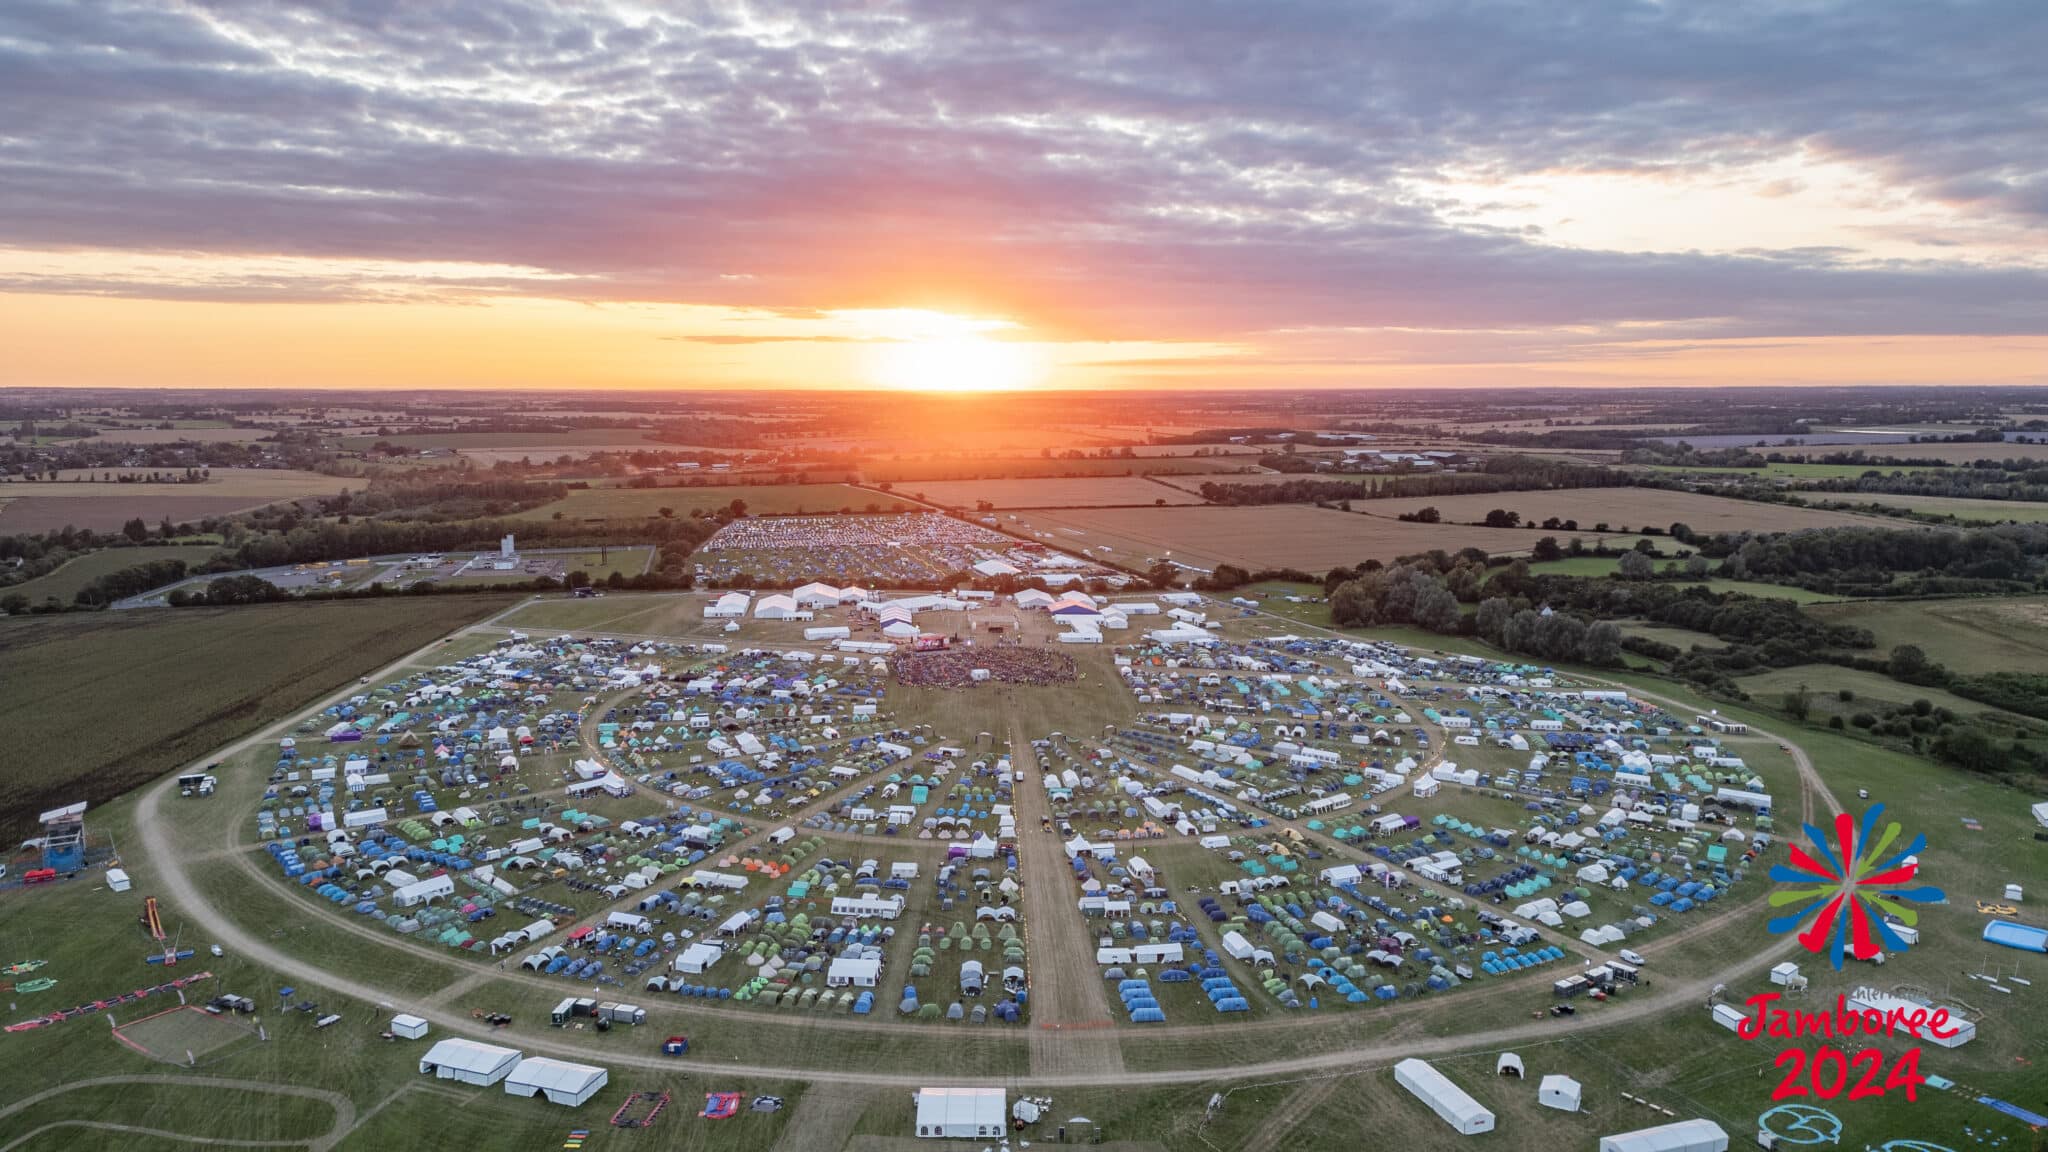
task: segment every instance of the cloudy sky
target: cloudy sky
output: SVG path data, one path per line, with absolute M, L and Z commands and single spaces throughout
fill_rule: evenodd
M 826 5 L 384 0 L 290 3 L 6 0 L 0 17 L 0 384 L 734 387 L 1287 386 L 2048 381 L 2048 7 L 2035 0 L 1957 4 L 1582 0 L 1517 4 L 867 1 Z

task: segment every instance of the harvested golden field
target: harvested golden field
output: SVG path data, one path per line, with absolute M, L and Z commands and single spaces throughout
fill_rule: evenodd
M 1176 473 L 1216 473 L 1244 467 L 1249 463 L 1241 458 L 1188 456 L 1056 458 L 1030 456 L 1022 457 L 977 457 L 936 459 L 874 460 L 864 463 L 859 471 L 865 483 L 891 482 L 901 485 L 947 480 L 969 480 L 987 478 L 1029 478 L 1127 476 Z
M 1313 572 L 1372 559 L 1385 560 L 1438 548 L 1454 551 L 1471 545 L 1495 554 L 1527 551 L 1546 532 L 1421 524 L 1299 505 L 1223 507 L 1205 505 L 1162 508 L 1120 508 L 1022 512 L 1004 516 L 1004 529 L 1033 535 L 1071 551 L 1088 552 L 1125 567 L 1142 568 L 1165 558 L 1206 570 L 1224 562 L 1252 569 L 1291 567 Z
M 920 482 L 910 489 L 930 502 L 972 510 L 981 501 L 991 501 L 996 508 L 1043 508 L 1152 505 L 1162 501 L 1171 505 L 1200 504 L 1202 498 L 1182 489 L 1141 477 L 1112 476 L 1091 478 L 1008 479 Z
M 1646 527 L 1662 529 L 1681 521 L 1701 532 L 1741 531 L 1785 531 L 1856 524 L 1897 524 L 1876 517 L 1733 499 L 1674 490 L 1638 488 L 1593 488 L 1430 497 L 1410 497 L 1354 503 L 1354 507 L 1390 518 L 1426 507 L 1436 507 L 1445 522 L 1480 522 L 1491 509 L 1519 511 L 1525 523 L 1540 523 L 1543 519 L 1577 520 L 1581 531 L 1590 531 L 1603 522 L 1616 532 Z
M 361 480 L 293 470 L 216 468 L 202 483 L 168 483 L 86 480 L 82 477 L 119 476 L 119 469 L 60 473 L 67 478 L 52 482 L 13 482 L 0 484 L 0 533 L 40 532 L 70 526 L 98 531 L 118 529 L 128 520 L 139 516 L 153 526 L 163 517 L 182 522 L 247 510 L 278 501 L 333 494 L 365 485 Z

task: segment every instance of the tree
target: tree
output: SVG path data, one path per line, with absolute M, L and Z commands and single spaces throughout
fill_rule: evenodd
M 1495 528 L 1514 528 L 1519 526 L 1521 519 L 1520 513 L 1515 511 L 1503 509 L 1492 509 L 1487 512 L 1484 518 L 1485 526 Z
M 1532 557 L 1539 562 L 1552 561 L 1562 559 L 1563 551 L 1555 537 L 1548 536 L 1538 539 L 1532 549 Z
M 1694 539 L 1694 530 L 1686 522 L 1672 522 L 1667 531 L 1672 538 L 1683 543 L 1692 543 Z
M 1810 696 L 1803 684 L 1798 688 L 1785 694 L 1782 704 L 1783 710 L 1792 718 L 1803 721 L 1808 718 L 1811 708 Z
M 1617 572 L 1624 579 L 1636 580 L 1648 578 L 1654 573 L 1654 563 L 1650 557 L 1641 552 L 1632 551 L 1624 554 L 1617 563 Z
M 1685 571 L 1687 575 L 1696 578 L 1706 576 L 1711 568 L 1710 562 L 1704 557 L 1696 553 L 1685 560 Z
M 29 612 L 31 605 L 30 599 L 24 594 L 17 591 L 0 596 L 0 611 L 11 616 L 25 615 Z
M 664 506 L 658 509 L 659 516 L 664 519 L 671 519 L 675 516 L 673 507 Z
M 1432 580 L 1419 585 L 1412 616 L 1417 625 L 1439 633 L 1451 633 L 1456 631 L 1461 615 L 1457 600 L 1441 581 Z
M 1499 644 L 1509 620 L 1514 614 L 1514 608 L 1511 601 L 1503 597 L 1492 597 L 1481 602 L 1475 616 L 1476 631 L 1479 636 L 1492 643 Z
M 1433 506 L 1426 506 L 1411 514 L 1414 522 L 1430 524 L 1440 523 L 1441 515 L 1438 509 Z
M 1923 650 L 1915 645 L 1905 644 L 1894 647 L 1889 654 L 1888 667 L 1889 673 L 1896 678 L 1909 681 L 1927 674 L 1929 662 Z
M 1173 588 L 1181 571 L 1175 565 L 1162 561 L 1153 565 L 1145 574 L 1146 581 L 1154 588 L 1163 590 Z
M 1581 657 L 1585 662 L 1600 665 L 1612 665 L 1620 662 L 1622 634 L 1617 624 L 1611 621 L 1598 621 L 1588 627 L 1581 642 Z
M 139 543 L 147 539 L 149 532 L 146 522 L 139 517 L 128 520 L 122 527 L 123 534 L 129 539 Z
M 735 519 L 747 515 L 748 505 L 744 499 L 734 498 L 728 506 L 728 510 Z
M 577 569 L 569 572 L 566 577 L 566 584 L 571 589 L 590 586 L 591 581 L 588 571 Z

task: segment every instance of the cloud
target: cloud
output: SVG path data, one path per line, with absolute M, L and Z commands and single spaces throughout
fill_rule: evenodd
M 1231 340 L 1280 328 L 1550 330 L 1525 347 L 1564 347 L 1636 323 L 1675 325 L 1703 336 L 2040 333 L 2048 324 L 2048 151 L 2040 134 L 2048 77 L 2038 62 L 2048 11 L 2026 0 L 1964 4 L 1590 3 L 1119 3 L 638 6 L 522 0 L 445 7 L 392 0 L 305 3 L 14 0 L 0 14 L 0 245 L 43 251 L 192 252 L 339 262 L 331 275 L 163 278 L 13 273 L 0 288 L 222 299 L 378 298 L 346 262 L 422 262 L 540 269 L 560 280 L 408 281 L 403 291 L 451 300 L 512 290 L 587 301 L 656 301 L 790 312 L 912 307 L 1012 318 L 1053 339 Z M 1597 172 L 1653 181 L 1704 181 L 1803 153 L 1867 174 L 1884 199 L 1922 207 L 1925 260 L 1902 261 L 1832 244 L 1742 251 L 1607 251 L 1547 242 L 1540 229 L 1490 227 L 1415 189 L 1435 181 Z M 1951 229 L 1972 234 L 1967 260 L 1941 239 Z

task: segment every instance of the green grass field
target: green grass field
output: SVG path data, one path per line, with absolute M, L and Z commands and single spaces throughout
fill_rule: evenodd
M 2032 726 L 2039 722 L 2005 713 L 1938 688 L 1904 684 L 1881 674 L 1827 665 L 1805 665 L 1741 677 L 1738 682 L 1760 705 L 1777 710 L 1784 697 L 1804 685 L 1808 690 L 1812 715 L 1822 722 L 1834 714 L 1848 718 L 1860 712 L 1880 712 L 1885 705 L 1905 705 L 1921 699 L 1964 716 L 1992 713 Z M 1842 701 L 1837 693 L 1841 688 L 1853 692 L 1853 700 Z
M 862 511 L 872 503 L 884 512 L 899 504 L 908 510 L 909 504 L 840 484 L 810 485 L 736 485 L 645 489 L 623 488 L 572 489 L 564 499 L 518 513 L 513 519 L 533 520 L 650 519 L 660 518 L 662 508 L 669 508 L 677 519 L 686 517 L 694 510 L 710 511 L 727 507 L 735 500 L 742 500 L 751 514 L 832 513 L 847 509 Z
M 2048 504 L 2014 501 L 1858 492 L 1854 493 L 1814 493 L 1813 497 L 1908 510 L 1929 515 L 1952 516 L 1962 521 L 1990 523 L 2004 522 L 2037 523 L 2048 520 Z
M 24 618 L 0 622 L 0 667 L 5 667 L 5 690 L 0 692 L 0 724 L 16 747 L 35 751 L 0 776 L 0 832 L 20 833 L 37 812 L 82 798 L 99 804 L 389 662 L 438 636 L 513 604 L 511 597 L 471 596 L 266 605 L 229 609 L 185 609 Z
M 32 580 L 0 589 L 0 594 L 19 593 L 27 596 L 37 605 L 52 597 L 69 606 L 79 591 L 94 580 L 126 568 L 160 560 L 179 559 L 192 566 L 207 561 L 219 551 L 216 547 L 204 545 L 176 545 L 159 547 L 106 549 L 73 559 L 54 571 Z
M 1878 654 L 1905 643 L 1921 647 L 1930 658 L 1958 672 L 2039 671 L 2048 660 L 2048 597 L 1928 599 L 1924 600 L 1873 600 L 1819 606 L 1812 611 L 1829 621 L 1868 628 L 1873 634 Z
M 1828 479 L 1857 478 L 1872 470 L 1884 473 L 1927 471 L 1931 469 L 1906 467 L 1885 463 L 1853 464 L 1836 464 L 1775 462 L 1758 469 L 1723 467 L 1692 467 L 1680 465 L 1641 465 L 1646 470 L 1666 473 L 1723 477 L 1749 477 L 1763 479 Z

